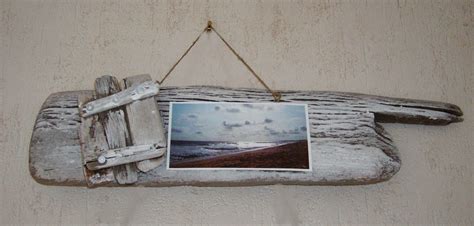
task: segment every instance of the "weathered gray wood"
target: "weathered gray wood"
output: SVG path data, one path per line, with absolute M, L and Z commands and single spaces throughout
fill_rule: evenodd
M 328 115 L 350 113 L 374 113 L 377 122 L 420 124 L 441 125 L 462 121 L 462 112 L 456 105 L 432 101 L 415 100 L 368 95 L 364 94 L 320 91 L 281 91 L 283 102 L 304 103 L 308 104 L 314 114 L 323 116 Z M 264 90 L 248 89 L 235 89 L 219 87 L 195 86 L 188 87 L 162 87 L 158 96 L 159 104 L 164 103 L 158 107 L 166 107 L 168 102 L 175 101 L 214 101 L 237 102 L 269 102 L 273 101 L 273 97 Z M 163 119 L 167 117 L 162 114 Z
M 313 166 L 313 171 L 304 173 L 300 172 L 222 171 L 169 171 L 162 165 L 146 173 L 139 173 L 136 185 L 145 186 L 173 186 L 184 185 L 207 186 L 232 186 L 278 184 L 331 185 L 365 184 L 380 182 L 391 178 L 400 169 L 400 159 L 398 151 L 390 137 L 377 122 L 396 122 L 422 124 L 441 125 L 462 121 L 462 111 L 455 105 L 437 102 L 412 100 L 349 93 L 331 92 L 296 91 L 284 91 L 282 100 L 288 102 L 307 103 L 309 112 Z M 60 115 L 65 111 L 71 111 L 77 103 L 70 100 L 85 92 L 76 91 L 53 94 L 47 99 L 38 116 L 30 147 L 30 170 L 33 177 L 42 184 L 83 186 L 85 183 L 78 158 L 80 158 L 77 137 L 64 135 L 77 133 L 79 117 L 77 113 Z M 218 101 L 241 102 L 271 102 L 273 97 L 263 90 L 245 89 L 232 89 L 216 87 L 161 87 L 157 98 L 162 116 L 166 127 L 168 116 L 168 101 Z M 65 159 L 74 161 L 68 165 L 64 164 Z M 48 140 L 50 144 L 45 144 L 44 140 Z
M 136 183 L 138 179 L 138 170 L 135 163 L 129 163 L 127 164 L 121 165 L 113 167 L 113 169 L 114 175 L 119 185 L 128 185 Z
M 86 163 L 87 168 L 93 170 L 101 169 L 135 162 L 140 161 L 147 159 L 156 158 L 163 156 L 166 152 L 166 148 L 156 148 L 159 147 L 157 144 L 150 144 L 146 145 L 136 145 L 125 147 L 121 147 L 114 149 L 102 149 L 98 157 L 103 157 L 105 163 L 100 163 L 97 159 L 94 161 L 90 161 Z
M 166 132 L 154 97 L 150 97 L 132 103 L 126 106 L 126 109 L 128 117 L 128 122 L 130 130 L 132 142 L 135 145 L 156 144 L 161 147 L 166 147 L 167 140 L 166 137 Z M 164 157 L 159 158 L 149 159 L 135 163 L 138 169 L 143 172 L 147 172 L 163 163 Z M 126 87 L 132 87 L 137 84 L 141 84 L 148 81 L 151 81 L 151 76 L 147 74 L 139 75 L 126 78 L 124 81 Z M 158 157 L 163 156 L 159 155 Z
M 29 162 L 30 173 L 35 180 L 43 184 L 69 185 L 78 186 L 87 186 L 83 173 L 78 131 L 81 120 L 79 116 L 78 103 L 79 96 L 91 96 L 93 91 L 76 91 L 74 92 L 62 92 L 51 94 L 43 104 L 37 117 L 30 143 Z
M 150 159 L 141 161 L 136 163 L 137 167 L 141 172 L 145 172 L 145 173 L 163 164 L 165 164 L 166 157 L 164 155 L 163 157 L 155 158 Z M 164 149 L 165 151 L 165 155 L 166 153 L 166 149 Z
M 82 149 L 83 149 L 82 154 L 83 164 L 92 161 L 96 161 L 97 157 L 104 149 L 107 150 L 108 148 L 107 139 L 105 135 L 104 129 L 102 125 L 99 121 L 99 117 L 97 116 L 86 118 L 81 118 L 80 132 L 79 135 L 80 140 Z M 91 100 L 91 96 L 87 97 L 79 97 L 79 107 Z
M 114 149 L 126 147 L 128 142 L 130 144 L 130 138 L 125 120 L 125 115 L 122 108 L 116 108 L 118 109 L 111 110 L 107 112 L 99 113 L 99 118 L 105 129 L 105 133 L 109 149 Z M 95 86 L 96 94 L 97 98 L 104 98 L 120 91 L 120 86 L 117 79 L 111 76 L 103 76 L 96 79 Z M 137 176 L 135 163 L 129 163 L 124 166 L 116 166 L 112 167 L 116 181 L 120 184 L 130 184 L 137 181 Z
M 79 137 L 81 148 L 82 157 L 82 161 L 83 165 L 90 161 L 95 161 L 97 155 L 100 150 L 108 149 L 108 146 L 103 126 L 99 121 L 98 115 L 87 118 L 81 118 L 81 123 L 79 133 Z M 105 169 L 95 172 L 85 167 L 83 169 L 86 182 L 89 187 L 100 186 L 114 181 L 113 171 L 110 169 Z M 79 96 L 79 107 L 92 100 L 92 96 Z
M 129 87 L 126 89 L 117 93 L 97 99 L 88 103 L 82 107 L 82 116 L 86 117 L 102 112 L 125 105 L 133 102 L 134 101 L 143 99 L 154 96 L 158 93 L 159 87 L 157 83 L 152 81 L 147 81 L 142 83 L 133 85 L 135 87 Z M 106 85 L 108 84 L 102 84 L 103 82 L 96 84 L 99 86 Z

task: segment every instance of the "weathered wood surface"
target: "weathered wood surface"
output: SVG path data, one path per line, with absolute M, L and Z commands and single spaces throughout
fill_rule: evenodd
M 101 154 L 96 152 L 96 150 L 107 150 L 108 146 L 107 139 L 105 135 L 105 131 L 102 124 L 99 120 L 99 115 L 95 115 L 88 118 L 80 118 L 81 122 L 79 129 L 79 138 L 81 147 L 82 161 L 83 166 L 90 161 L 96 161 L 97 156 Z M 115 181 L 112 169 L 106 169 L 94 171 L 84 166 L 83 170 L 86 183 L 89 187 L 100 186 Z M 93 100 L 93 96 L 79 95 L 79 108 L 89 101 Z
M 161 157 L 165 154 L 166 150 L 164 147 L 160 148 L 155 144 L 149 144 L 145 145 L 136 145 L 124 147 L 119 147 L 115 149 L 106 149 L 100 152 L 98 158 L 101 157 L 105 160 L 102 164 L 96 158 L 95 161 L 90 161 L 86 163 L 87 168 L 93 170 L 101 169 L 124 164 L 128 163 L 132 163 L 149 159 Z
M 99 120 L 103 125 L 105 129 L 105 133 L 109 149 L 116 149 L 125 148 L 130 142 L 130 134 L 129 134 L 125 119 L 124 106 L 106 112 L 98 113 Z M 96 79 L 95 84 L 96 98 L 102 100 L 119 93 L 121 89 L 118 81 L 115 77 L 106 75 Z M 122 184 L 131 184 L 136 182 L 138 177 L 135 163 L 128 163 L 124 165 L 117 165 L 112 167 L 114 177 L 117 183 Z M 84 116 L 84 111 L 82 111 L 83 116 Z M 101 153 L 97 158 L 103 154 Z M 112 159 L 109 160 L 113 163 Z M 119 161 L 115 161 L 116 164 Z
M 102 112 L 128 104 L 138 100 L 144 99 L 155 96 L 159 92 L 159 88 L 157 82 L 150 81 L 146 81 L 142 83 L 134 84 L 134 87 L 129 87 L 126 89 L 108 96 L 103 97 L 99 99 L 91 101 L 82 107 L 82 116 L 85 117 Z M 104 82 L 100 82 L 95 85 L 108 85 L 106 84 L 101 84 Z
M 343 185 L 377 183 L 389 179 L 400 169 L 400 158 L 396 147 L 390 137 L 377 122 L 394 122 L 419 124 L 442 125 L 462 121 L 462 112 L 456 105 L 438 102 L 413 100 L 349 93 L 314 91 L 282 91 L 282 101 L 286 102 L 307 103 L 309 112 L 313 168 L 312 172 L 229 171 L 174 171 L 166 170 L 166 166 L 162 165 L 146 173 L 138 172 L 137 186 L 175 186 L 184 185 L 207 186 L 232 186 L 278 184 L 327 185 Z M 77 133 L 80 121 L 77 106 L 77 96 L 86 94 L 93 95 L 87 91 L 73 91 L 52 94 L 45 102 L 38 116 L 31 141 L 30 154 L 30 170 L 33 177 L 41 184 L 83 186 L 85 182 L 80 163 L 80 153 Z M 158 96 L 158 105 L 166 127 L 168 123 L 168 110 L 170 101 L 216 101 L 239 102 L 271 102 L 273 97 L 263 90 L 247 89 L 234 89 L 215 87 L 203 87 L 161 87 Z
M 29 162 L 31 176 L 40 183 L 47 184 L 86 185 L 83 172 L 82 161 L 79 139 L 79 129 L 81 121 L 78 109 L 78 97 L 85 96 L 91 97 L 94 91 L 75 91 L 73 92 L 64 92 L 51 94 L 44 103 L 38 115 L 30 143 Z
M 143 172 L 147 172 L 157 167 L 163 163 L 164 159 L 163 155 L 166 151 L 166 145 L 167 141 L 166 136 L 166 131 L 163 125 L 162 119 L 154 96 L 148 98 L 132 102 L 126 106 L 126 109 L 128 117 L 128 125 L 130 129 L 131 137 L 131 141 L 133 145 L 141 145 L 156 144 L 158 148 L 162 147 L 162 152 L 157 151 L 155 158 L 150 159 L 149 157 L 145 160 L 136 163 L 138 169 Z M 125 87 L 129 88 L 142 83 L 152 81 L 151 76 L 147 74 L 143 74 L 126 78 L 124 79 Z
M 147 93 L 150 86 L 151 78 L 149 75 L 138 75 L 126 79 L 125 84 L 128 90 L 120 91 L 120 87 L 116 78 L 111 76 L 103 76 L 97 79 L 95 84 L 97 100 L 84 101 L 85 104 L 80 103 L 80 109 L 84 109 L 88 106 L 94 106 L 90 112 L 82 111 L 81 143 L 85 143 L 83 146 L 83 161 L 89 170 L 97 170 L 140 161 L 147 161 L 140 167 L 149 170 L 153 168 L 154 158 L 162 157 L 166 151 L 166 139 L 163 124 L 154 97 L 144 97 L 125 106 L 121 105 L 114 106 L 112 109 L 110 104 L 104 102 L 104 100 L 112 101 L 112 99 L 119 98 L 113 103 L 127 103 L 122 98 L 129 99 L 135 95 L 132 91 L 138 94 Z M 105 112 L 97 109 L 105 109 L 111 111 Z M 158 90 L 158 86 L 149 90 Z M 123 110 L 127 112 L 127 118 Z M 133 176 L 136 173 L 128 173 Z M 104 103 L 104 106 L 99 104 Z M 138 91 L 141 89 L 145 91 Z

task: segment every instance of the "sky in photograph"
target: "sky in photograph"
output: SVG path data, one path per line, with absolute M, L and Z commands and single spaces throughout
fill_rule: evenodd
M 171 140 L 201 141 L 268 142 L 287 140 L 307 140 L 306 114 L 304 105 L 293 105 L 280 103 L 272 104 L 210 103 L 174 103 L 172 109 L 172 119 Z

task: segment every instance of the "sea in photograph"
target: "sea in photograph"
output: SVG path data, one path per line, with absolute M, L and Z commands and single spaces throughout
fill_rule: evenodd
M 254 151 L 260 149 L 273 147 L 294 142 L 294 141 L 263 142 L 234 142 L 212 141 L 175 141 L 171 140 L 171 152 L 170 159 L 173 161 L 194 160 L 199 158 L 216 156 L 243 152 L 248 151 Z

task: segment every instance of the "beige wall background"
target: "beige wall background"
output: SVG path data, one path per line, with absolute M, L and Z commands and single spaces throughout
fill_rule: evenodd
M 45 224 L 49 225 L 92 224 L 260 224 L 264 225 L 280 223 L 296 225 L 333 224 L 431 224 L 474 225 L 473 173 L 474 123 L 473 95 L 474 79 L 474 3 L 470 1 L 377 1 L 373 0 L 363 1 L 203 1 L 131 1 L 1 0 L 0 121 L 0 224 Z M 36 114 L 45 98 L 52 92 L 93 88 L 94 78 L 108 73 L 120 78 L 148 72 L 156 79 L 160 79 L 204 27 L 208 19 L 212 19 L 217 29 L 272 87 L 284 89 L 349 91 L 398 97 L 443 101 L 458 104 L 465 112 L 465 122 L 444 127 L 390 124 L 385 124 L 400 149 L 403 164 L 400 172 L 387 182 L 368 186 L 330 187 L 279 186 L 220 188 L 203 187 L 90 189 L 69 187 L 49 187 L 38 184 L 30 177 L 27 166 L 29 142 Z M 213 34 L 206 34 L 168 80 L 167 85 L 218 85 L 234 87 L 259 87 L 257 82 Z

